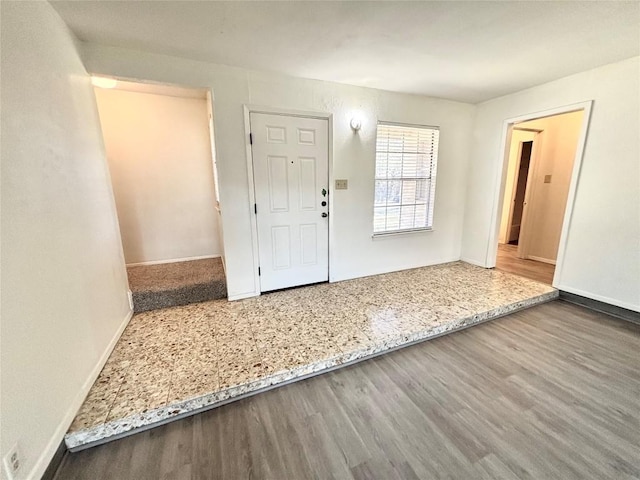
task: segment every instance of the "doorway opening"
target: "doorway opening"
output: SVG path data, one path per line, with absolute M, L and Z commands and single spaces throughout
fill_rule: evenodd
M 94 88 L 114 195 L 134 312 L 139 312 L 227 297 L 216 172 L 212 98 L 209 90 L 117 80 L 106 82 L 96 79 Z
M 496 269 L 506 271 L 548 284 L 553 284 L 557 264 L 562 252 L 562 239 L 569 220 L 569 212 L 575 188 L 581 155 L 585 138 L 588 114 L 583 107 L 553 114 L 536 116 L 514 121 L 509 124 L 505 152 L 505 189 L 501 200 L 502 212 L 499 220 L 499 230 L 496 248 Z

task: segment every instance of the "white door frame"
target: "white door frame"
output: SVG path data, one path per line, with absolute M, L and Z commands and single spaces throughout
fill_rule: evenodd
M 258 274 L 259 256 L 257 217 L 254 212 L 255 196 L 255 186 L 253 168 L 252 148 L 249 136 L 251 132 L 250 121 L 250 113 L 256 113 L 322 119 L 328 121 L 328 171 L 329 209 L 329 260 L 328 265 L 329 282 L 333 282 L 332 275 L 333 215 L 333 199 L 334 195 L 333 174 L 333 115 L 329 113 L 304 111 L 257 105 L 251 105 L 243 104 L 245 139 L 245 150 L 247 166 L 247 172 L 249 191 L 249 201 L 248 206 L 252 220 L 251 225 L 252 259 L 253 259 L 254 283 L 255 292 L 258 296 L 261 292 L 260 279 Z
M 557 286 L 561 280 L 568 232 L 572 218 L 577 186 L 579 178 L 588 131 L 593 101 L 588 101 L 577 103 L 506 119 L 503 124 L 501 144 L 503 148 L 501 159 L 498 166 L 491 221 L 490 236 L 487 248 L 485 264 L 488 268 L 493 268 L 496 264 L 502 204 L 506 181 L 509 152 L 509 142 L 514 124 L 556 115 L 578 111 L 584 111 L 583 118 L 574 160 L 559 244 L 555 271 L 552 285 Z

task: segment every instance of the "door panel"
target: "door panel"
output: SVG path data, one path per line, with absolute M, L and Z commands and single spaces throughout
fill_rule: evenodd
M 316 224 L 300 225 L 300 237 L 301 263 L 304 265 L 316 265 L 318 260 L 317 249 L 317 237 L 318 233 Z
M 290 230 L 289 226 L 276 226 L 271 228 L 272 253 L 273 263 L 273 268 L 276 270 L 291 269 L 291 253 Z
M 322 195 L 323 190 L 328 191 L 328 120 L 278 115 L 250 113 L 250 121 L 253 140 L 252 151 L 257 217 L 261 292 L 328 280 L 328 218 L 321 215 L 328 212 L 328 206 L 321 206 L 322 201 L 328 202 L 328 197 Z
M 307 158 L 301 157 L 299 160 L 299 181 L 300 203 L 300 209 L 308 211 L 318 211 L 320 205 L 317 200 L 318 198 L 318 183 L 316 179 L 316 158 Z
M 315 129 L 306 129 L 298 128 L 298 143 L 304 145 L 315 145 Z
M 286 144 L 286 128 L 278 126 L 272 126 L 266 125 L 267 135 L 267 142 L 270 143 L 282 144 Z
M 289 212 L 288 166 L 287 157 L 283 156 L 267 156 L 268 174 L 268 182 L 270 205 L 271 212 Z

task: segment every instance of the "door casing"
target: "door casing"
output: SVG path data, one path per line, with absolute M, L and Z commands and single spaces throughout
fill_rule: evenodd
M 324 119 L 328 121 L 328 159 L 329 209 L 329 250 L 328 254 L 329 262 L 329 282 L 333 281 L 332 273 L 334 236 L 333 221 L 334 206 L 333 155 L 333 115 L 325 112 L 304 111 L 266 106 L 245 104 L 243 108 L 245 133 L 245 150 L 249 191 L 249 201 L 247 207 L 251 214 L 251 236 L 254 279 L 254 292 L 233 299 L 244 298 L 261 295 L 260 279 L 258 274 L 259 260 L 259 254 L 257 217 L 254 213 L 254 206 L 256 202 L 252 150 L 250 140 L 251 127 L 250 122 L 250 114 L 255 113 Z
M 533 113 L 523 115 L 504 120 L 503 124 L 501 144 L 502 148 L 502 155 L 496 175 L 492 214 L 490 221 L 490 236 L 486 249 L 484 267 L 493 268 L 496 264 L 502 207 L 500 203 L 503 198 L 506 180 L 509 155 L 509 140 L 515 124 L 531 120 L 578 111 L 584 111 L 583 119 L 574 160 L 569 189 L 561 232 L 555 271 L 552 286 L 558 286 L 561 281 L 564 257 L 566 248 L 568 231 L 571 223 L 576 193 L 588 131 L 593 101 L 582 102 Z

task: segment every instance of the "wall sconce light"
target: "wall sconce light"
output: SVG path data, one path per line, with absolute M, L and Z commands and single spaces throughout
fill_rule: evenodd
M 360 118 L 356 116 L 354 116 L 353 118 L 352 116 L 350 123 L 350 127 L 356 132 L 360 130 L 362 126 L 362 122 Z
M 113 78 L 101 77 L 91 76 L 91 83 L 96 87 L 102 88 L 109 89 L 115 88 L 117 84 L 117 80 Z

